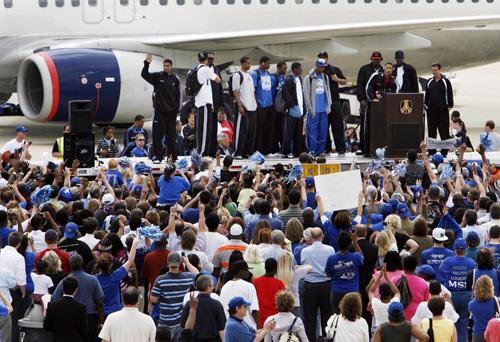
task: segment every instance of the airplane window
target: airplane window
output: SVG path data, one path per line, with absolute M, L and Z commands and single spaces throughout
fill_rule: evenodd
M 184 5 L 185 4 L 185 0 L 177 0 L 177 4 L 180 5 Z
M 380 3 L 387 3 L 388 0 L 380 0 Z
M 247 5 L 250 4 L 251 4 L 251 0 L 243 0 L 243 3 Z
M 403 0 L 395 0 L 396 3 L 403 3 Z
M 277 0 L 277 3 L 280 4 L 285 4 L 285 0 Z
M 268 0 L 260 0 L 260 3 L 264 5 L 268 3 Z
M 432 0 L 427 0 L 428 3 L 432 3 L 434 1 Z
M 211 4 L 214 5 L 218 5 L 219 1 L 217 0 L 211 0 Z
M 129 2 L 128 0 L 120 0 L 120 4 L 123 6 L 128 6 Z
M 43 8 L 47 7 L 48 3 L 48 0 L 39 0 L 39 6 Z
M 55 1 L 56 7 L 63 7 L 64 5 L 64 0 L 57 0 Z
M 93 7 L 97 6 L 97 0 L 88 0 L 88 5 Z
M 317 4 L 321 1 L 319 0 L 312 0 L 312 1 L 313 4 Z
M 160 5 L 165 6 L 163 5 L 167 5 L 168 1 L 169 0 L 159 0 Z
M 337 3 L 337 0 L 330 0 L 330 3 L 335 4 L 333 3 Z
M 411 0 L 412 3 L 418 3 L 418 0 Z
M 7 8 L 12 8 L 13 4 L 13 0 L 4 0 L 4 7 Z
M 364 0 L 365 3 L 370 3 L 373 1 L 371 0 Z
M 194 0 L 194 4 L 197 5 L 202 5 L 202 1 L 204 0 Z
M 231 5 L 235 4 L 235 0 L 227 0 L 227 4 Z
M 80 5 L 80 0 L 72 0 L 71 3 L 73 7 L 79 7 Z
M 489 3 L 493 3 L 495 1 L 493 0 L 485 0 Z
M 302 4 L 303 2 L 303 0 L 296 0 L 297 5 L 298 4 Z
M 352 3 L 351 4 L 355 3 L 356 0 L 348 0 L 348 3 Z

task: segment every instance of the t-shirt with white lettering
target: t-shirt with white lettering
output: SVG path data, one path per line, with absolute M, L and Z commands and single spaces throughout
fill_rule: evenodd
M 2 154 L 7 151 L 14 153 L 18 150 L 22 148 L 22 147 L 25 142 L 25 140 L 23 140 L 20 142 L 19 142 L 14 138 L 6 143 L 0 150 L 0 154 Z
M 214 81 L 217 77 L 213 69 L 201 63 L 198 67 L 197 76 L 198 82 L 202 85 L 199 91 L 195 97 L 195 106 L 198 108 L 204 106 L 208 104 L 212 105 L 213 103 L 211 82 L 209 81 Z
M 240 96 L 240 100 L 247 111 L 255 111 L 257 108 L 257 104 L 255 96 L 255 89 L 252 77 L 249 72 L 241 71 L 235 73 L 232 77 L 232 91 L 238 91 Z M 243 82 L 241 79 L 240 72 L 243 77 Z

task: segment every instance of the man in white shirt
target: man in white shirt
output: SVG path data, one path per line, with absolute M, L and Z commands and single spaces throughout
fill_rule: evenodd
M 228 311 L 229 307 L 229 302 L 235 297 L 243 297 L 246 302 L 252 303 L 247 312 L 247 316 L 244 318 L 244 322 L 256 330 L 257 328 L 259 305 L 257 294 L 254 285 L 243 279 L 247 279 L 249 275 L 248 266 L 246 262 L 242 260 L 233 263 L 233 269 L 236 274 L 233 279 L 229 281 L 222 287 L 220 295 L 220 300 L 223 306 L 227 319 L 229 315 Z
M 470 231 L 474 231 L 479 235 L 480 245 L 484 245 L 487 240 L 488 230 L 484 225 L 477 225 L 477 212 L 469 208 L 465 213 L 463 219 L 466 227 L 462 228 L 463 236 L 467 236 Z
M 111 342 L 115 341 L 128 342 L 144 341 L 142 342 L 154 342 L 156 337 L 156 327 L 153 320 L 150 316 L 144 314 L 139 311 L 137 306 L 139 301 L 139 290 L 132 286 L 127 288 L 122 296 L 124 306 L 122 310 L 111 314 L 106 319 L 99 336 L 103 342 Z
M 3 155 L 4 152 L 16 153 L 16 151 L 22 151 L 22 159 L 26 159 L 28 160 L 32 158 L 28 151 L 31 143 L 26 141 L 26 134 L 29 130 L 23 126 L 16 126 L 16 137 L 5 144 L 0 150 L 0 155 Z
M 232 79 L 232 88 L 231 90 L 237 105 L 237 116 L 235 124 L 235 154 L 237 159 L 241 159 L 250 155 L 255 151 L 256 139 L 257 113 L 256 115 L 257 105 L 255 94 L 255 90 L 252 77 L 249 72 L 251 66 L 251 62 L 250 58 L 245 56 L 241 58 L 240 62 L 241 66 L 241 70 L 233 74 Z
M 94 233 L 98 227 L 98 223 L 97 219 L 93 217 L 90 217 L 84 220 L 83 221 L 83 226 L 86 233 L 84 236 L 78 239 L 79 240 L 87 244 L 91 250 L 101 241 L 94 237 Z
M 488 232 L 489 233 L 490 228 L 493 226 L 500 226 L 500 203 L 495 203 L 491 205 L 490 210 L 490 220 L 482 225 Z
M 200 52 L 198 55 L 198 59 L 200 63 L 197 69 L 197 79 L 201 87 L 197 94 L 195 96 L 195 105 L 197 109 L 196 126 L 196 133 L 197 149 L 199 154 L 206 156 L 211 149 L 211 139 L 210 137 L 217 132 L 217 126 L 216 113 L 213 112 L 213 100 L 211 82 L 221 83 L 221 79 L 215 72 L 213 68 L 208 67 L 208 52 Z
M 13 289 L 10 290 L 12 301 L 13 310 L 12 315 L 12 341 L 18 341 L 19 337 L 18 320 L 22 318 L 24 313 L 24 305 L 23 301 L 26 294 L 25 288 L 26 286 L 26 269 L 24 257 L 16 251 L 21 246 L 22 235 L 16 231 L 9 234 L 8 241 L 8 246 L 3 247 L 0 252 L 0 265 L 14 274 L 18 285 Z
M 207 216 L 205 220 L 205 224 L 208 230 L 204 233 L 205 235 L 205 249 L 204 251 L 207 256 L 208 260 L 212 260 L 215 253 L 218 248 L 229 241 L 227 237 L 217 232 L 217 229 L 220 223 L 220 218 L 216 213 L 212 213 Z

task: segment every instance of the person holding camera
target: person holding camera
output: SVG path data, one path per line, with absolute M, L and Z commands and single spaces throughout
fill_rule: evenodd
M 6 152 L 9 152 L 10 154 L 21 153 L 22 160 L 27 160 L 31 159 L 31 155 L 29 153 L 29 149 L 31 142 L 26 141 L 27 133 L 30 131 L 26 127 L 22 126 L 17 126 L 15 131 L 16 133 L 16 137 L 5 144 L 0 150 L 0 155 L 2 155 Z

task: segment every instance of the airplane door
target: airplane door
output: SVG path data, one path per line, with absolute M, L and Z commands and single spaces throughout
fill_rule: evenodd
M 104 19 L 105 15 L 104 4 L 104 0 L 82 0 L 83 6 L 82 5 L 83 13 L 83 19 L 85 23 L 90 24 L 96 24 L 101 23 Z
M 136 0 L 114 0 L 114 15 L 116 23 L 130 23 L 134 21 L 137 12 L 136 5 Z

